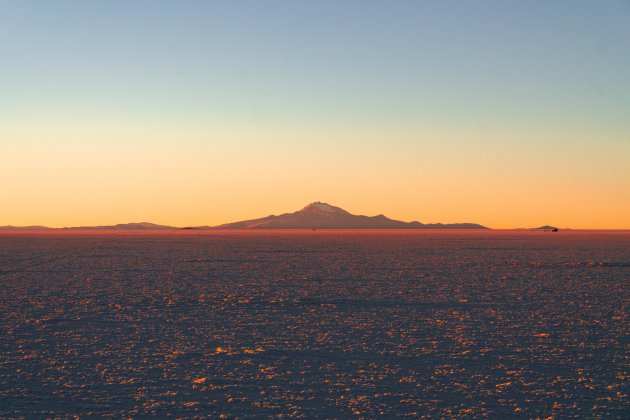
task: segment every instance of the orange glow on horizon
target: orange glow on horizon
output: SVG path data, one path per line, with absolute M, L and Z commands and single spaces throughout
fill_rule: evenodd
M 88 121 L 76 126 L 59 123 L 29 128 L 25 125 L 0 128 L 15 141 L 0 156 L 3 203 L 0 213 L 0 225 L 92 226 L 144 221 L 171 226 L 213 225 L 296 211 L 313 201 L 324 201 L 353 213 L 371 216 L 381 214 L 393 219 L 429 223 L 475 222 L 493 228 L 529 228 L 546 224 L 577 229 L 630 229 L 630 196 L 627 189 L 630 172 L 623 152 L 611 157 L 606 151 L 587 153 L 579 147 L 595 134 L 566 132 L 573 140 L 575 149 L 539 155 L 537 146 L 513 151 L 530 137 L 546 141 L 540 132 L 484 131 L 473 136 L 467 129 L 385 127 L 381 129 L 325 127 L 310 131 L 303 127 L 250 127 L 189 125 L 180 129 L 189 139 L 184 145 L 176 141 L 179 125 L 163 130 L 147 125 L 126 127 L 114 124 L 103 126 Z M 495 139 L 493 154 L 485 154 L 470 148 L 465 140 L 477 138 Z M 428 137 L 450 145 L 459 143 L 461 148 L 416 145 L 415 139 Z M 380 146 L 378 140 L 394 134 L 405 150 Z M 509 136 L 513 145 L 503 145 L 498 140 Z M 222 141 L 216 144 L 206 139 L 216 137 Z M 141 132 L 144 143 L 133 136 Z M 320 143 L 321 138 L 340 140 Z M 356 143 L 355 138 L 365 139 L 365 144 Z M 51 143 L 42 143 L 39 139 L 51 139 Z M 237 142 L 242 148 L 230 147 Z

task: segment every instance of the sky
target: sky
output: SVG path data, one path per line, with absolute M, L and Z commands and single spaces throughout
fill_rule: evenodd
M 473 222 L 496 228 L 532 227 L 546 224 L 575 228 L 630 229 L 630 1 L 487 1 L 325 1 L 96 1 L 0 0 L 0 225 L 44 225 L 56 227 L 147 221 L 177 226 L 212 225 L 294 211 L 314 201 L 324 201 L 355 213 L 428 223 Z

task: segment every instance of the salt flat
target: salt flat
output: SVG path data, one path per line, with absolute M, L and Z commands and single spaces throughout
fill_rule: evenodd
M 630 408 L 628 400 L 628 305 L 630 301 L 630 232 L 562 231 L 558 233 L 522 231 L 326 231 L 296 231 L 34 232 L 2 232 L 0 241 L 0 417 L 141 416 L 218 416 L 246 418 L 276 416 L 319 418 L 422 416 L 543 416 L 627 418 Z

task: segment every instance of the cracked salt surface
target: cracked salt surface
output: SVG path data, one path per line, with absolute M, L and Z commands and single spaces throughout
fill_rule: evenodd
M 628 418 L 628 314 L 630 271 L 630 233 L 580 232 L 369 232 L 299 232 L 114 234 L 0 234 L 0 417 L 136 416 L 291 417 L 326 418 L 334 417 L 451 416 L 593 417 Z

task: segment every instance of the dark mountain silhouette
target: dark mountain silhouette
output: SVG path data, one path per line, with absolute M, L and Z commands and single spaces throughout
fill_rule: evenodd
M 548 225 L 543 225 L 545 226 L 541 226 L 539 227 L 533 229 L 535 230 L 551 230 L 558 229 L 557 227 Z
M 489 229 L 481 225 L 470 223 L 440 224 L 424 224 L 416 221 L 406 222 L 390 219 L 383 215 L 372 216 L 354 215 L 340 208 L 321 202 L 314 202 L 296 212 L 270 216 L 262 218 L 225 224 L 213 227 L 205 226 L 197 226 L 180 228 L 144 222 L 130 223 L 102 226 L 82 226 L 61 228 L 61 230 L 148 230 L 189 229 L 205 230 L 218 229 Z M 24 227 L 2 226 L 0 230 L 31 230 L 54 229 L 43 226 L 28 226 Z
M 214 227 L 218 229 L 488 229 L 478 224 L 467 223 L 445 224 L 423 224 L 419 222 L 406 222 L 390 219 L 383 215 L 372 216 L 354 215 L 340 208 L 321 202 L 314 202 L 300 210 L 292 213 L 286 213 L 278 216 L 274 215 L 262 218 L 225 224 Z

